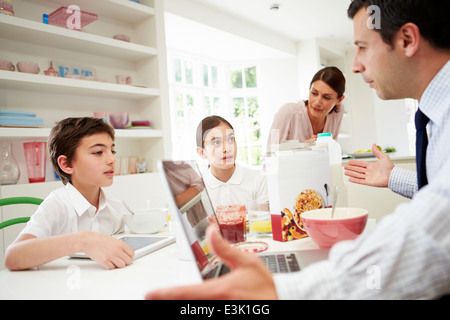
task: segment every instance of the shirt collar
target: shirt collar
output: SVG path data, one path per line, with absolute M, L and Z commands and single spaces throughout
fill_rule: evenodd
M 69 182 L 70 183 L 67 183 L 65 187 L 69 195 L 70 200 L 71 198 L 72 205 L 78 215 L 78 216 L 82 216 L 85 212 L 87 212 L 89 208 L 93 207 L 75 187 Z M 102 189 L 100 188 L 99 204 L 98 213 L 106 207 L 106 196 Z
M 447 111 L 443 108 L 438 107 L 443 101 L 447 102 L 450 97 L 450 86 L 448 85 L 450 78 L 450 59 L 441 69 L 436 75 L 430 83 L 424 92 L 419 103 L 420 110 L 434 123 L 439 123 L 443 118 L 443 113 Z
M 231 184 L 238 185 L 242 183 L 243 177 L 243 168 L 236 164 L 235 166 L 235 170 L 233 174 L 227 182 L 223 182 L 217 179 L 212 173 L 210 168 L 208 168 L 207 173 L 205 177 L 208 182 L 209 187 L 213 189 L 217 188 L 225 184 Z

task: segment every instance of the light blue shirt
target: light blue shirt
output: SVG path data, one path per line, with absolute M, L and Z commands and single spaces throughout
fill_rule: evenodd
M 426 164 L 427 168 L 427 176 L 429 181 L 438 175 L 440 170 L 450 156 L 450 146 L 448 142 L 450 137 L 450 109 L 447 104 L 450 99 L 450 61 L 446 64 L 435 77 L 424 92 L 419 104 L 421 110 L 430 120 L 428 128 L 430 138 L 427 150 Z M 411 199 L 418 189 L 416 172 L 412 172 L 402 168 L 395 167 L 391 174 L 389 182 L 389 187 L 392 191 Z
M 282 299 L 432 299 L 450 293 L 450 147 L 450 62 L 447 62 L 426 89 L 419 104 L 422 111 L 430 118 L 429 129 L 430 137 L 427 152 L 427 173 L 429 184 L 414 194 L 412 201 L 398 206 L 394 213 L 383 218 L 372 231 L 365 233 L 353 241 L 345 241 L 336 245 L 330 250 L 329 259 L 310 266 L 296 274 L 278 275 L 274 277 L 278 295 Z M 414 175 L 409 175 L 408 191 L 414 191 L 411 185 L 415 183 L 417 191 L 417 180 L 411 180 Z

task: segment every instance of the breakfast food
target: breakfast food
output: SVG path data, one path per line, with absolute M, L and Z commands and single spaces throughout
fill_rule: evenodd
M 285 208 L 281 213 L 281 229 L 282 241 L 291 241 L 291 240 L 303 238 L 307 236 L 307 233 L 303 230 L 299 228 L 299 227 L 294 220 L 294 218 L 292 214 L 289 209 Z
M 294 215 L 294 219 L 300 228 L 303 228 L 301 221 L 300 216 L 303 212 L 316 209 L 320 209 L 324 207 L 324 204 L 322 198 L 319 193 L 314 190 L 310 189 L 306 189 L 299 194 L 296 199 L 294 207 L 295 210 Z

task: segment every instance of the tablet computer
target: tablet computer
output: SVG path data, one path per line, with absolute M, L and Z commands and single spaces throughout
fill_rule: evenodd
M 129 245 L 135 252 L 133 260 L 137 259 L 150 253 L 166 246 L 175 242 L 175 236 L 165 235 L 153 235 L 131 234 L 123 234 L 116 236 L 116 238 L 123 241 Z M 70 258 L 77 259 L 91 259 L 84 253 L 77 253 L 70 256 Z

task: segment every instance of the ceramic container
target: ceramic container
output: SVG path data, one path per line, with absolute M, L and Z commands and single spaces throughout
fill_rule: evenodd
M 125 41 L 126 42 L 130 42 L 130 36 L 125 34 L 116 34 L 118 35 L 114 35 L 113 38 L 117 40 Z
M 44 74 L 48 76 L 52 76 L 59 77 L 59 73 L 52 67 L 50 67 L 50 68 L 44 71 Z
M 33 74 L 37 74 L 41 71 L 40 70 L 38 63 L 31 61 L 21 61 L 17 63 L 17 68 L 19 72 L 29 73 Z
M 0 60 L 0 70 L 13 71 L 15 71 L 15 67 L 12 61 L 6 60 Z
M 110 123 L 113 127 L 115 129 L 125 129 L 127 125 L 129 120 L 129 116 L 127 112 L 120 112 L 118 113 L 110 113 L 109 116 Z
M 316 244 L 321 248 L 331 248 L 335 243 L 346 240 L 352 240 L 362 233 L 366 225 L 368 217 L 368 210 L 359 208 L 338 208 L 335 209 L 333 219 L 331 216 L 332 208 L 320 209 L 303 212 L 301 215 L 301 220 L 307 233 Z
M 116 75 L 116 82 L 119 84 L 131 84 L 132 82 L 132 80 L 131 76 L 123 75 Z
M 168 208 L 155 208 L 151 209 L 134 210 L 134 214 L 127 213 L 123 215 L 125 222 L 131 232 L 136 233 L 155 233 L 161 230 L 165 225 L 167 221 L 168 215 Z

